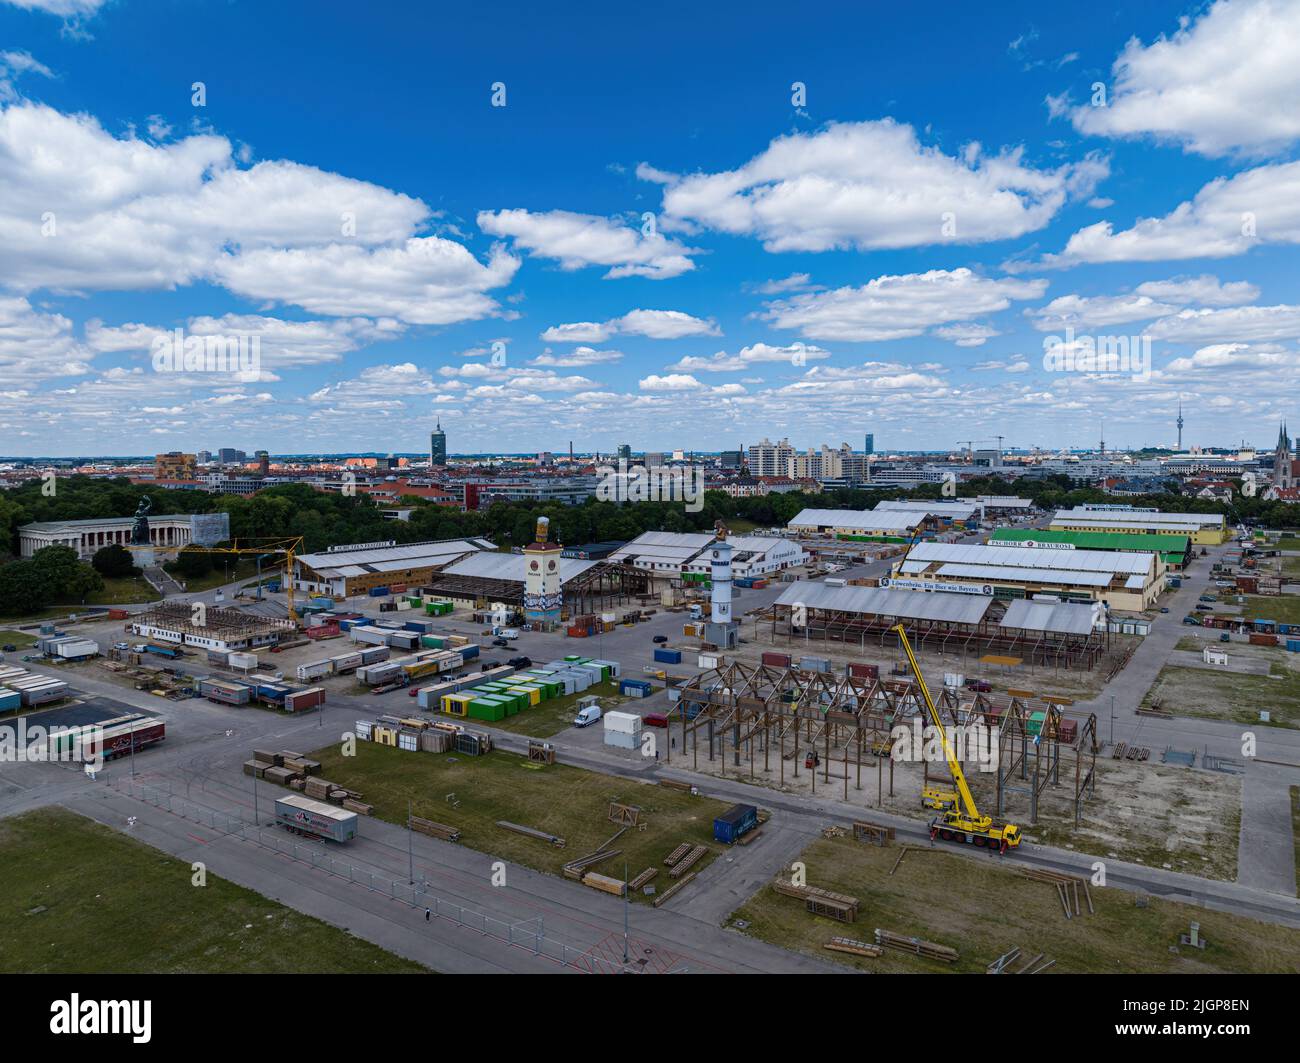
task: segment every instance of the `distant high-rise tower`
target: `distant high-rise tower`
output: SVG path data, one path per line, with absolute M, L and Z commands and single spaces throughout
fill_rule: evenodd
M 865 436 L 864 454 L 869 456 L 874 454 L 874 433 L 867 433 Z
M 617 450 L 617 457 L 626 462 L 630 462 L 631 458 L 631 448 L 630 444 L 619 444 Z
M 1178 409 L 1178 414 L 1176 422 L 1177 428 L 1177 449 L 1180 453 L 1183 449 L 1182 442 L 1182 435 L 1184 424 L 1184 420 L 1181 405 L 1181 400 L 1180 398 Z
M 430 467 L 437 467 L 446 466 L 447 462 L 446 437 L 440 425 L 440 419 L 430 437 Z

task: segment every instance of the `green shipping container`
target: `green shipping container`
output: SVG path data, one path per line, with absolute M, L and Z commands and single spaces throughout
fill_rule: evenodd
M 504 706 L 494 701 L 482 698 L 476 698 L 469 703 L 467 714 L 469 718 L 490 722 L 501 721 L 506 715 L 506 710 Z
M 1043 712 L 1034 712 L 1029 718 L 1026 724 L 1026 730 L 1029 735 L 1038 735 L 1042 729 L 1046 714 Z

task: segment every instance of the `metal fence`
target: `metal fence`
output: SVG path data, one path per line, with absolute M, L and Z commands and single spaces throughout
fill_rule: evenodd
M 120 793 L 217 831 L 241 838 L 405 904 L 418 911 L 428 911 L 431 917 L 441 918 L 574 969 L 594 973 L 625 973 L 624 965 L 545 936 L 543 918 L 513 924 L 438 896 L 428 890 L 428 882 L 398 882 L 367 869 L 336 859 L 320 849 L 299 843 L 292 837 L 278 831 L 265 831 L 242 809 L 235 815 L 201 806 L 160 787 L 151 786 L 123 777 L 109 784 Z

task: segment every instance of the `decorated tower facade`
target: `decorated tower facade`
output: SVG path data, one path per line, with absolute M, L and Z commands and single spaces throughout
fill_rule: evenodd
M 551 630 L 560 624 L 563 599 L 560 569 L 562 545 L 549 540 L 549 517 L 538 517 L 535 541 L 524 547 L 525 571 L 524 614 L 530 629 Z
M 728 530 L 720 520 L 715 527 L 715 541 L 710 548 L 711 578 L 711 603 L 710 622 L 705 625 L 704 640 L 717 646 L 721 649 L 734 649 L 738 643 L 738 624 L 733 620 L 732 605 L 732 544 L 727 540 Z

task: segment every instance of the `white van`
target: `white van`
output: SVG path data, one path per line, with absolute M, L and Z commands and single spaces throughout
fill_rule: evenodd
M 698 620 L 703 618 L 703 607 L 697 603 L 690 606 L 690 614 L 691 619 Z
M 581 709 L 573 720 L 573 725 L 580 728 L 588 726 L 595 723 L 601 719 L 602 715 L 602 710 L 596 706 L 588 706 Z

